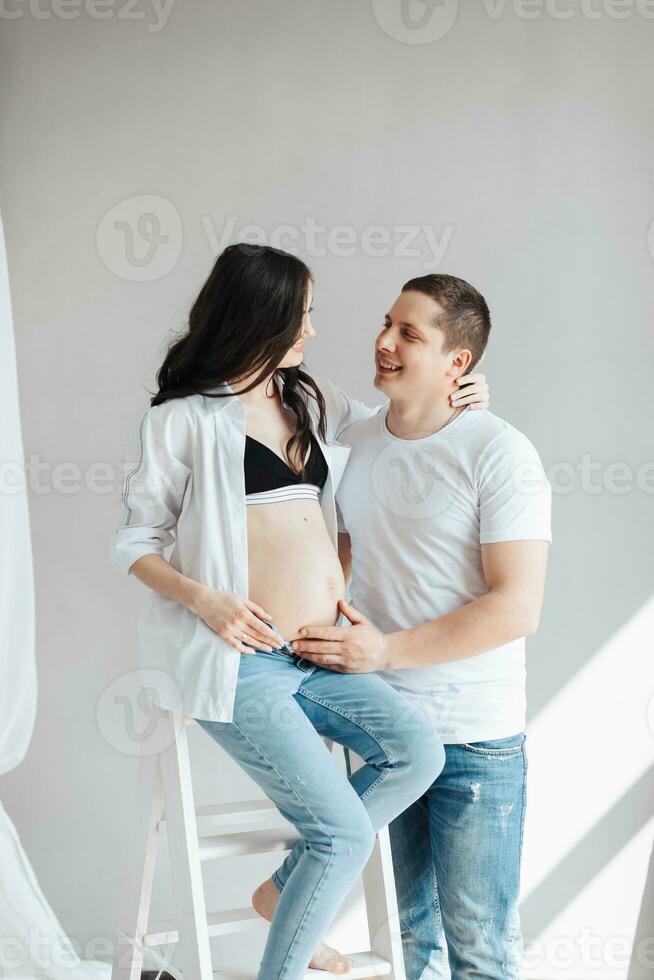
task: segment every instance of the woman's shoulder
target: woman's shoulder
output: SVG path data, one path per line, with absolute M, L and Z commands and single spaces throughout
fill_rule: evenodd
M 197 432 L 201 408 L 197 401 L 197 396 L 193 395 L 180 398 L 172 398 L 147 408 L 140 423 L 141 438 L 153 440 L 165 446 L 171 454 L 181 459 L 187 457 Z
M 147 411 L 163 421 L 169 419 L 182 420 L 186 419 L 193 420 L 219 412 L 228 406 L 230 399 L 223 397 L 213 397 L 204 393 L 195 393 L 181 397 L 171 398 L 152 407 Z
M 199 407 L 195 401 L 196 395 L 179 398 L 171 398 L 151 406 L 145 410 L 145 417 L 153 426 L 163 427 L 184 425 L 187 421 L 198 415 Z

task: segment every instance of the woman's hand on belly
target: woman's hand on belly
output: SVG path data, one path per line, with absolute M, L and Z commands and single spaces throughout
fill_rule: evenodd
M 216 589 L 206 587 L 201 593 L 193 609 L 213 631 L 241 653 L 253 653 L 253 647 L 266 650 L 279 649 L 283 644 L 283 637 L 279 637 L 265 620 L 270 620 L 271 616 L 264 608 L 250 599 Z
M 308 622 L 332 626 L 339 617 L 338 602 L 345 595 L 345 585 L 340 561 L 326 528 L 321 508 L 317 501 L 303 499 L 247 507 L 248 530 L 249 596 L 271 613 L 273 623 L 287 640 L 295 638 L 300 628 Z

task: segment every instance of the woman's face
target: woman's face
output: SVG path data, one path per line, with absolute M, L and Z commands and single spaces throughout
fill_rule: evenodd
M 303 352 L 305 339 L 315 336 L 316 332 L 312 326 L 310 316 L 312 307 L 313 289 L 313 283 L 309 279 L 305 300 L 305 305 L 300 334 L 297 341 L 288 351 L 277 367 L 282 368 L 297 367 L 302 363 L 304 356 Z

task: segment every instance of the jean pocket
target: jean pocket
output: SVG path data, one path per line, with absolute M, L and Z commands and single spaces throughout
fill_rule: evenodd
M 459 747 L 468 752 L 478 755 L 500 757 L 507 757 L 519 755 L 522 751 L 526 740 L 526 734 L 522 732 L 506 738 L 468 743 L 460 743 Z

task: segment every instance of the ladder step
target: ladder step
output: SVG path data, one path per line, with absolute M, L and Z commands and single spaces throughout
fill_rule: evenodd
M 390 963 L 381 957 L 370 952 L 348 954 L 356 964 L 349 973 L 342 975 L 350 980 L 359 980 L 381 976 L 388 976 L 393 971 Z M 214 971 L 212 980 L 256 980 L 255 974 L 240 973 L 236 974 L 229 974 L 219 971 Z M 313 980 L 313 978 L 320 978 L 325 979 L 334 975 L 321 970 L 309 970 L 305 975 L 304 980 Z
M 268 853 L 291 850 L 300 839 L 300 835 L 291 827 L 287 830 L 281 827 L 273 830 L 256 830 L 246 833 L 223 834 L 201 837 L 199 841 L 199 849 L 200 859 L 204 861 L 208 860 L 253 854 Z
M 271 826 L 286 822 L 272 801 L 264 799 L 236 803 L 222 804 L 213 804 L 197 807 L 195 812 L 197 820 L 211 826 L 213 833 L 224 827 L 235 827 L 239 830 L 246 830 L 251 826 L 256 828 L 262 825 Z
M 251 829 L 273 828 L 288 825 L 271 800 L 265 799 L 225 804 L 212 804 L 196 807 L 195 812 L 197 821 L 202 823 L 212 835 L 224 832 L 223 828 L 245 832 Z M 161 818 L 161 822 L 165 821 L 165 811 Z
M 268 928 L 269 923 L 256 913 L 252 907 L 236 909 L 210 913 L 207 917 L 208 932 L 210 937 L 228 935 L 260 928 Z M 179 937 L 177 929 L 171 927 L 155 933 L 149 933 L 144 936 L 143 945 L 149 947 L 169 944 L 178 942 Z
M 363 952 L 354 954 L 345 954 L 351 957 L 355 964 L 348 973 L 343 975 L 351 980 L 356 980 L 356 978 L 364 978 L 390 975 L 392 971 L 392 964 L 378 955 L 371 952 Z M 333 974 L 327 974 L 321 970 L 309 970 L 305 975 L 305 979 L 322 977 L 322 980 Z

